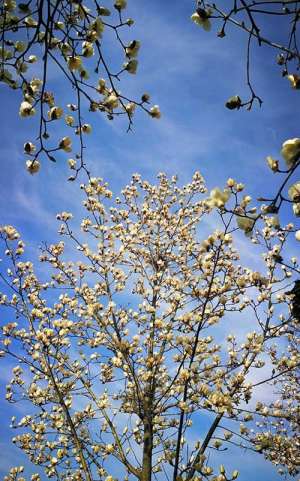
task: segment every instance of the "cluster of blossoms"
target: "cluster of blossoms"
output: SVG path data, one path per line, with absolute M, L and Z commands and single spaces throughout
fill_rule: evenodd
M 256 207 L 250 206 L 252 199 L 250 195 L 243 195 L 240 200 L 238 196 L 244 189 L 244 184 L 236 182 L 233 178 L 228 178 L 226 188 L 222 190 L 217 187 L 210 191 L 210 195 L 206 202 L 207 205 L 211 208 L 217 208 L 224 212 L 231 212 L 235 214 L 236 221 L 238 228 L 242 230 L 248 236 L 252 235 L 256 220 L 259 218 Z M 232 200 L 234 203 L 232 206 Z
M 300 138 L 294 138 L 286 141 L 282 144 L 281 154 L 285 162 L 288 169 L 292 169 L 298 162 L 300 158 Z M 275 159 L 268 155 L 267 160 L 268 165 L 273 172 L 279 172 L 279 161 Z
M 221 1 L 210 2 L 209 0 L 195 0 L 196 7 L 195 11 L 191 16 L 191 20 L 206 31 L 211 31 L 212 19 L 216 26 L 221 25 L 216 35 L 220 38 L 224 38 L 232 25 L 241 30 L 248 36 L 248 42 L 246 60 L 246 65 L 247 85 L 249 89 L 250 97 L 248 101 L 242 101 L 239 95 L 235 95 L 229 98 L 225 104 L 226 107 L 231 110 L 239 110 L 242 106 L 250 110 L 255 101 L 261 106 L 263 100 L 256 94 L 251 79 L 250 62 L 252 44 L 257 43 L 259 46 L 266 45 L 276 50 L 276 61 L 278 65 L 282 67 L 282 76 L 288 80 L 293 89 L 300 89 L 300 75 L 298 74 L 300 59 L 297 30 L 297 23 L 299 19 L 299 9 L 297 1 L 289 1 L 287 6 L 284 2 L 269 0 L 263 3 L 255 1 L 246 0 L 238 3 L 234 0 L 225 3 Z M 280 18 L 280 24 L 274 28 L 275 32 L 284 30 L 288 33 L 285 41 L 280 38 L 275 39 L 269 38 L 270 32 L 265 31 L 265 27 L 263 19 L 266 15 L 268 19 L 274 18 L 274 27 L 276 19 Z
M 62 0 L 57 3 L 48 2 L 48 9 L 43 8 L 43 1 L 37 0 L 28 4 L 11 1 L 2 2 L 0 9 L 0 27 L 2 40 L 0 50 L 0 81 L 14 89 L 20 90 L 23 95 L 18 114 L 23 118 L 36 116 L 38 125 L 38 146 L 28 140 L 24 145 L 24 152 L 29 158 L 26 162 L 27 169 L 32 175 L 39 171 L 42 154 L 54 161 L 59 150 L 71 152 L 71 139 L 66 135 L 49 146 L 49 140 L 52 124 L 60 120 L 64 121 L 64 130 L 71 129 L 72 133 L 79 137 L 79 147 L 74 159 L 70 159 L 69 166 L 76 170 L 83 166 L 83 136 L 91 132 L 91 124 L 83 122 L 84 112 L 82 106 L 86 105 L 90 112 L 103 112 L 111 120 L 120 115 L 126 116 L 129 129 L 132 124 L 132 118 L 136 108 L 140 108 L 154 118 L 160 118 L 160 111 L 158 105 L 148 106 L 150 98 L 148 94 L 143 94 L 139 100 L 130 100 L 116 88 L 116 83 L 124 72 L 135 75 L 138 65 L 137 57 L 140 47 L 140 42 L 134 39 L 127 44 L 120 38 L 121 30 L 134 24 L 132 18 L 124 19 L 124 12 L 127 6 L 127 1 L 114 0 L 112 10 L 93 1 L 87 4 L 82 2 Z M 111 72 L 110 61 L 105 58 L 102 46 L 102 38 L 107 31 L 112 31 L 126 60 L 118 72 Z M 64 105 L 65 100 L 57 89 L 53 91 L 49 77 L 49 68 L 58 68 L 70 90 L 75 92 L 75 102 Z
M 281 153 L 286 165 L 286 169 L 280 167 L 280 161 L 270 156 L 267 157 L 267 163 L 270 169 L 275 173 L 281 173 L 285 174 L 285 178 L 276 195 L 273 199 L 269 200 L 269 205 L 265 206 L 268 212 L 278 212 L 283 202 L 288 202 L 292 203 L 293 212 L 296 217 L 300 217 L 300 182 L 298 181 L 288 186 L 288 191 L 287 193 L 288 197 L 286 197 L 284 190 L 288 180 L 297 172 L 300 162 L 300 138 L 294 138 L 285 141 L 282 145 Z M 296 231 L 296 239 L 300 241 L 300 231 Z
M 26 479 L 24 476 L 24 466 L 15 466 L 10 469 L 9 473 L 5 476 L 3 477 L 4 481 L 26 481 Z M 35 473 L 31 475 L 30 480 L 33 481 L 41 481 L 40 475 L 37 473 Z
M 284 180 L 278 190 L 277 194 L 271 199 L 260 198 L 259 200 L 267 203 L 261 205 L 259 210 L 256 206 L 251 205 L 252 199 L 250 195 L 244 195 L 240 201 L 237 201 L 237 195 L 244 190 L 244 185 L 235 181 L 234 179 L 229 178 L 225 189 L 216 188 L 211 191 L 207 201 L 207 205 L 212 208 L 216 208 L 235 214 L 237 226 L 244 231 L 247 236 L 251 237 L 254 231 L 257 221 L 263 218 L 267 228 L 280 229 L 280 222 L 278 213 L 283 203 L 288 203 L 292 204 L 293 213 L 296 217 L 300 217 L 300 180 L 288 185 L 290 178 L 296 174 L 300 163 L 300 138 L 287 139 L 282 145 L 281 154 L 287 168 L 280 166 L 280 161 L 269 155 L 266 159 L 268 167 L 275 173 L 285 174 Z M 300 230 L 295 229 L 293 224 L 290 224 L 289 230 L 294 232 L 296 240 L 300 242 Z M 232 200 L 235 200 L 235 206 L 231 207 Z
M 116 198 L 102 179 L 92 177 L 87 185 L 82 185 L 86 214 L 81 223 L 81 232 L 77 232 L 71 213 L 62 212 L 56 217 L 60 223 L 59 233 L 65 239 L 43 248 L 40 259 L 48 276 L 44 282 L 38 278 L 31 263 L 25 259 L 24 245 L 15 229 L 8 225 L 1 228 L 0 235 L 5 247 L 2 278 L 8 287 L 0 295 L 0 305 L 15 311 L 15 318 L 2 323 L 0 356 L 8 358 L 17 352 L 18 364 L 14 365 L 6 396 L 8 401 L 27 400 L 34 408 L 19 419 L 13 417 L 11 427 L 17 431 L 13 440 L 35 464 L 42 467 L 49 478 L 71 480 L 114 479 L 111 472 L 112 460 L 124 478 L 150 481 L 153 474 L 164 480 L 164 472 L 186 481 L 206 479 L 217 481 L 236 479 L 239 472 L 228 473 L 222 465 L 217 472 L 211 455 L 233 444 L 259 451 L 274 463 L 278 459 L 282 469 L 296 470 L 294 439 L 277 431 L 282 422 L 289 433 L 291 419 L 295 419 L 294 405 L 271 401 L 257 404 L 262 384 L 274 382 L 293 371 L 299 362 L 297 351 L 291 356 L 281 339 L 286 339 L 298 323 L 289 309 L 291 297 L 285 290 L 291 279 L 291 270 L 280 268 L 277 259 L 292 230 L 289 226 L 275 228 L 267 215 L 263 230 L 252 233 L 263 255 L 261 273 L 243 265 L 234 246 L 236 218 L 224 205 L 231 201 L 231 210 L 245 209 L 250 200 L 242 196 L 243 185 L 229 178 L 225 189 L 214 189 L 208 194 L 201 174 L 197 171 L 189 184 L 180 187 L 175 176 L 169 179 L 160 173 L 157 184 L 152 185 L 137 174 Z M 190 430 L 198 426 L 199 416 L 212 419 L 212 424 L 196 443 L 188 438 Z M 209 231 L 203 219 L 213 215 L 222 228 Z M 69 261 L 65 247 L 67 243 L 75 245 L 74 259 Z M 222 342 L 218 342 L 220 327 L 228 332 Z M 264 422 L 274 418 L 277 424 L 264 427 Z M 234 318 L 242 330 L 235 335 Z M 265 441 L 268 437 L 276 440 L 272 446 Z M 260 382 L 252 374 L 260 370 Z

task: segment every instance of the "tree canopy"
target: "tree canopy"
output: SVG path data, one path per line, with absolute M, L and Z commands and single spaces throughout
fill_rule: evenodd
M 67 240 L 44 246 L 39 261 L 49 266 L 46 280 L 39 279 L 31 262 L 23 261 L 24 243 L 13 226 L 3 226 L 1 233 L 10 267 L 2 279 L 10 289 L 1 295 L 1 304 L 15 313 L 15 321 L 3 325 L 1 355 L 19 359 L 5 395 L 8 401 L 28 400 L 33 409 L 20 419 L 13 417 L 12 426 L 17 432 L 13 440 L 48 477 L 71 480 L 114 479 L 136 479 L 150 481 L 153 475 L 159 479 L 196 480 L 206 478 L 217 481 L 237 479 L 238 472 L 229 473 L 223 465 L 214 473 L 214 455 L 232 445 L 262 453 L 283 471 L 294 475 L 298 470 L 298 409 L 293 398 L 261 402 L 260 392 L 263 385 L 289 375 L 299 363 L 299 352 L 280 341 L 293 334 L 299 323 L 288 308 L 291 293 L 284 293 L 292 272 L 278 268 L 278 257 L 292 231 L 291 226 L 279 228 L 266 216 L 264 230 L 256 232 L 255 240 L 263 254 L 264 264 L 261 273 L 241 264 L 232 239 L 236 224 L 233 214 L 224 211 L 225 203 L 213 191 L 209 197 L 202 177 L 197 171 L 189 184 L 179 187 L 176 177 L 169 179 L 161 173 L 155 186 L 135 175 L 119 197 L 114 197 L 102 179 L 94 178 L 84 186 L 86 214 L 81 223 L 81 235 L 73 224 L 71 213 L 63 212 L 56 217 L 61 222 L 59 233 Z M 229 179 L 225 192 L 228 201 L 239 207 L 242 186 Z M 199 227 L 207 215 L 220 217 L 222 227 L 206 235 Z M 80 252 L 77 262 L 67 257 L 69 242 Z M 260 380 L 253 381 L 253 371 L 263 370 Z M 190 437 L 190 430 L 196 424 L 196 440 Z M 205 419 L 209 419 L 209 429 L 201 428 Z M 218 340 L 221 328 L 222 341 Z

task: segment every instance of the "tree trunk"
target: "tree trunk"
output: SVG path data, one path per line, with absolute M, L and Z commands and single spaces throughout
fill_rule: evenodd
M 152 473 L 152 462 L 153 440 L 153 435 L 152 420 L 146 418 L 144 422 L 144 428 L 143 451 L 143 461 L 141 481 L 151 481 Z

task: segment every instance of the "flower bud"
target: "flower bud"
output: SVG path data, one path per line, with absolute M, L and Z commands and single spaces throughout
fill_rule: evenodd
M 83 124 L 81 129 L 83 133 L 89 134 L 90 132 L 91 134 L 92 128 L 90 124 L 89 124 Z
M 136 105 L 132 102 L 129 102 L 125 107 L 126 112 L 130 115 L 134 115 L 133 114 L 135 110 Z
M 282 65 L 280 66 L 284 65 L 285 61 L 285 58 L 283 54 L 279 54 L 278 56 L 277 54 L 276 60 L 278 65 Z
M 61 107 L 55 106 L 53 107 L 52 107 L 48 113 L 48 116 L 49 120 L 56 120 L 61 118 L 63 113 L 63 109 Z
M 34 144 L 30 142 L 26 142 L 24 145 L 24 152 L 27 154 L 32 154 L 36 149 L 35 145 Z
M 294 214 L 296 217 L 300 217 L 300 203 L 294 203 L 293 206 L 293 210 Z
M 128 62 L 124 63 L 123 68 L 128 71 L 128 73 L 132 74 L 136 74 L 138 63 L 139 62 L 135 59 L 132 59 Z
M 19 52 L 23 52 L 25 50 L 26 46 L 26 44 L 25 43 L 21 41 L 19 41 L 15 42 L 15 46 L 14 44 L 16 50 Z
M 68 137 L 63 137 L 59 143 L 59 148 L 67 152 L 70 152 L 71 150 L 71 139 Z
M 92 43 L 90 42 L 84 41 L 82 44 L 82 55 L 87 58 L 93 56 L 94 54 L 94 48 Z
M 291 75 L 287 75 L 287 79 L 290 81 L 291 85 L 292 88 L 296 89 L 300 89 L 300 76 L 295 74 L 289 74 Z
M 35 110 L 33 106 L 27 101 L 23 101 L 20 106 L 19 113 L 20 116 L 23 117 L 27 117 L 31 116 L 35 114 Z
M 279 163 L 278 160 L 275 159 L 270 156 L 267 156 L 266 160 L 269 167 L 273 172 L 277 172 L 279 167 Z
M 109 9 L 105 7 L 99 6 L 98 9 L 98 14 L 101 16 L 110 16 L 111 14 L 110 10 Z
M 77 70 L 81 67 L 82 63 L 82 61 L 80 57 L 76 56 L 72 56 L 68 57 L 68 66 L 70 70 Z
M 70 168 L 70 169 L 74 169 L 76 166 L 76 160 L 72 159 L 68 159 L 68 164 Z
M 231 110 L 238 109 L 240 108 L 242 103 L 241 99 L 237 94 L 236 96 L 230 97 L 225 104 L 226 108 L 227 108 Z
M 133 40 L 126 48 L 125 50 L 126 54 L 127 57 L 132 58 L 136 57 L 140 48 L 140 42 L 137 40 Z
M 159 119 L 161 116 L 161 114 L 160 109 L 158 105 L 154 105 L 150 110 L 150 113 L 151 117 Z
M 116 9 L 120 11 L 126 8 L 127 4 L 127 1 L 125 0 L 115 0 L 114 6 L 115 8 Z
M 295 138 L 285 141 L 282 145 L 281 154 L 284 159 L 286 163 L 288 168 L 290 168 L 299 160 L 300 156 L 300 138 Z
M 77 106 L 74 104 L 67 104 L 67 107 L 72 111 L 76 111 L 77 110 Z
M 31 63 L 35 63 L 37 60 L 37 56 L 35 55 L 30 55 L 28 58 L 28 62 Z
M 288 189 L 288 194 L 290 198 L 293 202 L 300 202 L 300 182 L 298 182 L 294 184 Z
M 40 169 L 40 162 L 36 159 L 34 160 L 27 160 L 26 163 L 26 168 L 29 173 L 33 175 L 33 174 L 37 173 Z

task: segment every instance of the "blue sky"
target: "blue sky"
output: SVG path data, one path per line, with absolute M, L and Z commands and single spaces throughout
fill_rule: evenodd
M 163 1 L 129 0 L 128 16 L 132 16 L 136 22 L 127 38 L 141 40 L 138 76 L 124 76 L 120 88 L 126 95 L 139 97 L 145 91 L 150 92 L 152 102 L 161 106 L 162 118 L 156 121 L 143 113 L 137 112 L 132 133 L 126 133 L 126 126 L 123 120 L 107 121 L 99 114 L 85 118 L 93 125 L 93 135 L 86 138 L 86 160 L 93 176 L 105 177 L 114 192 L 119 191 L 130 179 L 132 173 L 139 172 L 151 182 L 160 170 L 172 175 L 177 173 L 182 182 L 188 181 L 195 170 L 200 170 L 206 179 L 209 188 L 224 184 L 229 176 L 247 184 L 247 191 L 255 197 L 275 191 L 278 180 L 267 168 L 265 158 L 269 154 L 278 158 L 281 145 L 287 138 L 299 137 L 299 122 L 297 116 L 300 104 L 298 92 L 291 89 L 287 80 L 282 78 L 275 60 L 275 52 L 268 48 L 255 48 L 252 55 L 253 79 L 256 91 L 264 100 L 262 109 L 256 105 L 250 113 L 244 110 L 231 112 L 223 107 L 228 97 L 238 94 L 243 98 L 247 98 L 245 63 L 246 37 L 232 28 L 224 39 L 217 38 L 215 24 L 209 34 L 189 21 L 193 10 L 193 0 Z M 80 219 L 80 196 L 78 184 L 65 181 L 70 174 L 64 155 L 54 165 L 44 160 L 38 175 L 32 177 L 25 171 L 22 144 L 28 140 L 33 140 L 31 119 L 20 120 L 18 116 L 20 98 L 18 93 L 1 86 L 1 155 L 2 163 L 0 197 L 0 223 L 15 225 L 22 234 L 30 254 L 35 255 L 39 244 L 44 240 L 51 242 L 56 238 L 56 213 L 62 210 L 72 211 Z M 273 468 L 258 456 L 254 457 L 233 451 L 232 465 L 241 470 L 240 481 L 268 479 L 274 481 L 281 479 Z M 4 471 L 10 462 L 15 462 L 15 452 L 6 446 L 9 435 L 7 428 L 11 414 L 1 396 L 4 421 L 0 428 L 0 447 L 3 457 Z M 53 85 L 58 89 L 58 97 L 65 98 L 66 90 L 55 73 L 51 72 Z M 277 25 L 269 22 L 263 26 L 265 33 L 277 34 Z

